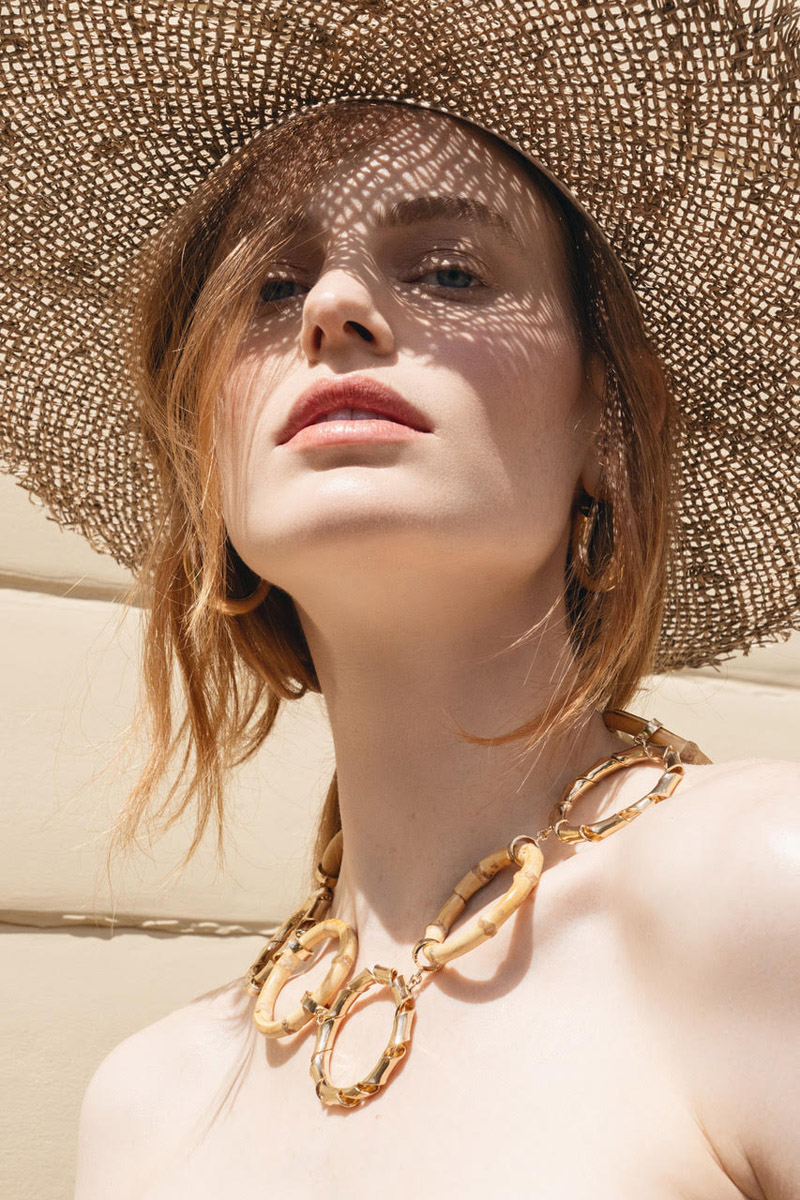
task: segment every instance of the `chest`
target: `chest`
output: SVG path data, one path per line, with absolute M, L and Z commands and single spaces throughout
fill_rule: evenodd
M 405 1196 L 410 1189 L 429 1195 L 478 1196 L 500 1193 L 568 1200 L 611 1200 L 639 1196 L 654 1200 L 723 1200 L 742 1196 L 719 1167 L 691 1114 L 691 1103 L 649 1009 L 646 991 L 607 921 L 574 919 L 567 932 L 552 938 L 531 913 L 521 917 L 491 950 L 460 961 L 430 980 L 419 996 L 410 1050 L 379 1096 L 355 1110 L 325 1108 L 318 1100 L 308 1071 L 315 1033 L 309 1030 L 278 1044 L 249 1031 L 238 1046 L 231 1042 L 228 1066 L 197 1110 L 198 1119 L 171 1162 L 155 1172 L 147 1200 L 191 1196 L 199 1200 L 238 1192 L 298 1196 Z M 332 1082 L 341 1086 L 365 1077 L 388 1039 L 394 1009 L 385 992 L 354 1006 L 337 1039 L 331 1069 Z

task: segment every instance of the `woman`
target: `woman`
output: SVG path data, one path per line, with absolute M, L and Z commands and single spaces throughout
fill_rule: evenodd
M 345 850 L 329 914 L 358 931 L 354 968 L 388 963 L 411 975 L 411 950 L 463 871 L 519 834 L 544 828 L 566 784 L 622 744 L 586 701 L 527 757 L 513 740 L 483 749 L 452 726 L 498 734 L 544 712 L 560 691 L 574 692 L 591 654 L 572 633 L 563 577 L 579 498 L 613 492 L 615 510 L 630 504 L 646 528 L 666 511 L 656 469 L 641 473 L 654 503 L 636 494 L 635 467 L 624 466 L 630 498 L 608 476 L 600 430 L 623 458 L 633 452 L 611 434 L 606 366 L 575 311 L 568 231 L 551 194 L 495 139 L 441 114 L 370 106 L 300 123 L 306 156 L 344 136 L 370 143 L 315 177 L 275 258 L 241 235 L 280 154 L 275 148 L 238 189 L 228 215 L 237 236 L 219 239 L 204 284 L 231 294 L 208 304 L 209 328 L 183 347 L 191 366 L 204 360 L 215 374 L 231 345 L 213 437 L 220 501 L 201 466 L 193 473 L 242 564 L 293 600 L 330 718 L 336 750 L 339 820 L 330 813 L 322 843 L 340 820 Z M 533 1138 L 536 1185 L 546 1195 L 779 1195 L 793 1173 L 792 1088 L 779 1080 L 780 1043 L 796 1033 L 779 959 L 796 925 L 782 839 L 798 829 L 794 766 L 693 766 L 676 797 L 592 853 L 555 842 L 537 896 L 485 946 L 426 987 L 408 1072 L 350 1127 L 326 1120 L 307 1077 L 309 1030 L 263 1052 L 240 980 L 130 1040 L 100 1069 L 84 1108 L 81 1196 L 130 1173 L 130 1139 L 147 1138 L 134 1169 L 163 1169 L 152 1195 L 215 1194 L 254 1187 L 266 1172 L 281 1195 L 352 1186 L 354 1166 L 370 1188 L 385 1166 L 403 1187 L 416 1171 L 435 1172 L 444 1134 L 462 1139 L 440 1187 L 476 1194 L 497 1155 L 502 1187 L 523 1180 Z M 344 1082 L 362 1078 L 386 1037 L 387 1005 L 374 1003 L 341 1027 L 334 1076 Z M 585 803 L 583 819 L 594 821 L 648 792 L 661 773 L 654 763 L 607 779 Z M 656 631 L 650 579 L 630 580 L 616 546 L 620 601 L 639 591 L 646 618 L 630 613 L 626 654 Z M 635 415 L 639 463 L 666 426 L 665 393 L 641 389 L 651 403 Z M 262 627 L 218 613 L 256 669 L 273 667 Z M 153 329 L 145 330 L 151 400 L 168 393 L 169 360 L 155 365 Z M 239 297 L 233 273 L 245 292 L 260 284 L 243 337 L 226 326 Z M 280 1008 L 288 1014 L 325 970 L 287 982 Z M 174 293 L 173 264 L 163 262 L 143 305 Z M 366 417 L 389 403 L 376 385 L 402 397 L 397 424 Z M 241 1089 L 226 1107 L 217 1092 L 239 1067 Z M 630 687 L 630 667 L 620 667 L 611 689 Z M 131 1059 L 144 1064 L 144 1079 L 130 1088 Z M 663 560 L 655 553 L 646 567 L 661 578 Z M 185 336 L 176 304 L 173 341 Z M 300 1159 L 296 1140 L 314 1128 Z
M 320 888 L 311 920 L 296 919 L 248 975 L 256 1000 L 238 979 L 122 1043 L 97 1071 L 84 1101 L 77 1196 L 216 1196 L 268 1187 L 280 1195 L 404 1190 L 414 1183 L 434 1193 L 480 1195 L 490 1188 L 547 1196 L 786 1197 L 798 1176 L 795 993 L 797 768 L 776 762 L 710 766 L 680 737 L 617 713 L 653 664 L 709 657 L 710 629 L 700 635 L 666 588 L 673 515 L 675 401 L 621 268 L 591 219 L 556 184 L 502 140 L 454 116 L 405 105 L 346 103 L 293 117 L 246 144 L 157 235 L 137 263 L 133 361 L 148 452 L 157 470 L 163 509 L 140 574 L 152 607 L 145 668 L 154 727 L 153 757 L 117 831 L 123 844 L 146 815 L 171 753 L 186 735 L 201 769 L 184 772 L 184 805 L 199 800 L 197 840 L 222 797 L 223 768 L 263 743 L 284 697 L 321 690 L 333 729 L 337 765 L 319 835 Z M 330 1015 L 364 967 L 376 971 L 378 987 L 340 1024 Z M 465 899 L 476 887 L 457 966 L 449 966 L 463 903 L 434 918 L 455 886 Z M 572 794 L 582 811 L 552 819 L 560 797 L 597 762 L 616 768 Z M 168 700 L 173 661 L 184 680 L 189 718 L 175 734 Z M 627 813 L 620 836 L 578 847 L 576 819 L 597 833 L 617 810 Z M 394 1010 L 396 1056 L 364 1087 Z M 502 848 L 516 881 L 490 868 L 464 885 L 464 872 Z

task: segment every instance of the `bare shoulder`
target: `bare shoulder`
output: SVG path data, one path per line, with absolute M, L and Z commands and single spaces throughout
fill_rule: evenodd
M 785 970 L 796 965 L 796 948 L 800 927 L 800 763 L 771 760 L 745 760 L 716 765 L 688 767 L 686 777 L 673 796 L 651 808 L 618 835 L 615 863 L 620 900 L 642 936 L 642 946 L 679 956 L 685 977 L 711 972 L 717 985 L 735 984 L 739 995 L 746 980 L 757 990 L 779 986 Z
M 119 1200 L 144 1195 L 144 1179 L 163 1157 L 172 1153 L 177 1143 L 198 1133 L 208 1108 L 218 1093 L 223 1095 L 228 1079 L 246 1060 L 251 1040 L 250 999 L 239 979 L 203 995 L 123 1040 L 103 1059 L 88 1084 L 81 1110 L 78 1138 L 78 1162 L 75 1200 L 99 1200 L 113 1194 Z
M 763 913 L 763 904 L 785 903 L 800 883 L 800 764 L 788 761 L 755 759 L 686 768 L 686 777 L 673 796 L 652 808 L 620 835 L 619 848 L 624 880 L 636 889 L 657 890 L 659 908 L 668 895 L 671 902 L 693 908 L 692 928 L 702 925 L 719 936 L 735 916 L 745 923 L 737 927 L 737 944 Z M 782 914 L 788 922 L 797 919 L 797 909 Z M 702 895 L 702 912 L 693 907 Z M 782 913 L 772 912 L 780 923 Z M 772 932 L 781 932 L 772 922 Z
M 673 796 L 647 811 L 618 836 L 614 879 L 624 946 L 675 1060 L 682 1061 L 695 1109 L 720 1157 L 753 1183 L 747 1194 L 775 1200 L 794 1197 L 800 1172 L 800 1144 L 795 1136 L 800 1119 L 800 952 L 800 763 L 768 760 L 749 760 L 691 768 Z

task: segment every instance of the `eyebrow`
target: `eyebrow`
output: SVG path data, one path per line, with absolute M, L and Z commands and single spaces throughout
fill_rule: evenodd
M 521 248 L 522 242 L 508 218 L 480 201 L 469 197 L 450 195 L 426 195 L 419 197 L 400 201 L 380 213 L 377 222 L 378 228 L 388 228 L 444 220 L 484 226 L 492 229 Z
M 411 226 L 427 222 L 446 221 L 487 227 L 509 240 L 518 248 L 523 249 L 523 242 L 510 221 L 505 215 L 474 198 L 446 194 L 442 195 L 427 195 L 399 201 L 387 208 L 381 207 L 376 222 L 377 228 L 382 229 Z M 311 233 L 319 228 L 316 220 L 303 211 L 295 211 L 285 222 L 285 229 L 294 233 Z

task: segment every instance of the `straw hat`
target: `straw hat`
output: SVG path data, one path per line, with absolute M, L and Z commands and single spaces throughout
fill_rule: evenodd
M 43 5 L 15 0 L 0 42 L 2 186 L 10 203 L 0 262 L 0 339 L 5 353 L 0 430 L 1 461 L 62 523 L 80 530 L 93 546 L 135 570 L 153 520 L 154 474 L 143 456 L 135 406 L 119 362 L 120 318 L 114 295 L 133 253 L 228 153 L 299 108 L 354 98 L 413 102 L 468 119 L 511 143 L 562 181 L 605 231 L 635 287 L 651 337 L 672 375 L 681 411 L 680 511 L 660 653 L 661 668 L 702 664 L 786 631 L 798 618 L 798 431 L 800 268 L 797 250 L 800 33 L 797 8 L 783 0 L 624 0 L 594 4 L 581 0 L 221 0 L 185 4 L 176 0 L 57 0 Z

